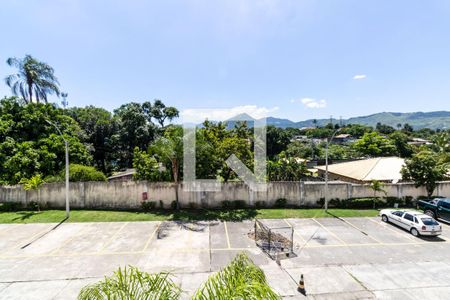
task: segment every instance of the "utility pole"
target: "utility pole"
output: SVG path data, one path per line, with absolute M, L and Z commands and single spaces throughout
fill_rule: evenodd
M 60 136 L 62 137 L 65 143 L 65 194 L 66 214 L 66 218 L 69 218 L 70 214 L 69 193 L 69 153 L 68 142 L 64 137 L 62 133 L 57 125 L 48 120 L 46 120 L 47 123 L 55 127 Z
M 342 129 L 340 128 L 336 130 L 335 130 L 333 134 L 329 140 L 327 140 L 326 147 L 326 152 L 325 161 L 326 165 L 325 178 L 325 189 L 324 193 L 325 207 L 325 211 L 329 210 L 328 209 L 328 159 L 329 145 L 337 133 L 338 132 Z

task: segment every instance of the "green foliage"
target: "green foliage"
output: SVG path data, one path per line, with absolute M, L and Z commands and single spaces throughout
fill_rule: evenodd
M 394 204 L 398 204 L 399 207 L 405 207 L 410 208 L 415 207 L 415 202 L 412 197 L 406 197 L 399 198 L 395 197 L 383 197 L 385 198 L 373 197 L 360 198 L 342 199 L 334 198 L 329 200 L 329 207 L 343 209 L 368 209 L 373 208 L 374 203 L 376 207 L 394 207 Z M 323 206 L 323 199 L 318 204 Z
M 19 182 L 24 185 L 23 186 L 24 190 L 36 190 L 40 188 L 44 182 L 40 174 L 37 174 L 28 179 L 26 178 L 24 178 Z
M 446 174 L 448 169 L 445 164 L 440 163 L 439 158 L 437 154 L 427 150 L 419 152 L 410 159 L 405 161 L 405 165 L 402 169 L 402 176 L 404 180 L 410 180 L 414 181 L 416 187 L 424 186 L 426 188 L 429 199 L 431 197 L 437 185 L 437 182 L 446 178 Z
M 225 201 L 221 201 L 221 207 L 224 209 L 239 209 L 246 208 L 247 206 L 247 202 L 244 200 L 236 200 L 232 201 L 228 200 L 223 200 Z
M 408 136 L 404 133 L 400 131 L 396 131 L 389 136 L 389 137 L 396 149 L 396 155 L 403 158 L 407 158 L 412 156 L 413 152 L 413 148 L 408 143 Z
M 362 138 L 357 141 L 353 144 L 353 148 L 361 154 L 373 157 L 384 156 L 390 156 L 395 155 L 396 151 L 395 147 L 390 140 L 382 136 L 376 132 L 372 132 L 368 133 L 365 133 Z
M 167 180 L 167 172 L 161 172 L 158 163 L 155 158 L 143 151 L 140 151 L 137 146 L 134 151 L 133 160 L 133 166 L 136 170 L 134 177 L 135 180 L 161 181 Z
M 387 193 L 384 189 L 384 184 L 381 182 L 377 180 L 372 180 L 370 186 L 371 189 L 373 190 L 374 194 L 373 208 L 377 207 L 376 206 L 376 202 L 375 200 L 377 193 L 382 193 L 385 195 L 387 195 Z
M 280 198 L 276 200 L 275 203 L 275 207 L 279 208 L 283 208 L 286 207 L 287 203 L 287 199 L 283 198 Z
M 162 163 L 167 166 L 168 166 L 171 171 L 172 178 L 174 182 L 178 182 L 180 174 L 180 166 L 182 165 L 183 151 L 183 132 L 182 127 L 178 126 L 172 126 L 167 128 L 163 136 L 159 138 L 151 145 L 149 149 L 149 153 L 157 158 L 157 161 Z
M 172 210 L 176 210 L 178 208 L 178 204 L 177 200 L 173 200 L 175 201 L 172 201 L 170 206 Z
M 132 102 L 123 105 L 114 111 L 114 116 L 117 123 L 117 129 L 111 137 L 111 141 L 114 146 L 113 150 L 115 153 L 115 159 L 119 168 L 127 168 L 132 165 L 133 153 L 135 148 L 137 147 L 141 150 L 146 150 L 150 142 L 152 142 L 157 134 L 157 129 L 155 125 L 150 122 L 151 116 L 150 112 L 147 111 L 144 106 L 139 103 Z
M 197 177 L 202 179 L 219 178 L 226 182 L 237 178 L 236 174 L 227 166 L 226 161 L 233 153 L 249 168 L 253 170 L 252 135 L 245 122 L 237 122 L 234 128 L 230 130 L 226 130 L 226 124 L 221 122 L 215 123 L 205 121 L 202 126 L 197 132 L 197 149 L 196 154 L 197 164 L 196 169 Z
M 93 158 L 94 166 L 98 169 L 105 173 L 110 173 L 113 167 L 112 163 L 115 158 L 116 154 L 114 150 L 115 145 L 112 142 L 111 136 L 118 130 L 117 118 L 114 118 L 110 112 L 102 108 L 95 107 L 91 105 L 83 108 L 76 107 L 67 109 L 66 113 L 78 123 L 84 134 L 80 135 L 81 142 L 91 145 L 89 151 Z
M 234 200 L 233 203 L 233 207 L 237 209 L 241 209 L 246 207 L 247 205 L 246 201 L 242 200 Z
M 265 208 L 266 206 L 266 202 L 264 201 L 256 201 L 255 203 L 255 207 L 258 208 Z
M 156 207 L 156 202 L 154 201 L 142 201 L 141 204 L 142 210 L 145 211 L 150 211 L 155 209 Z
M 93 167 L 76 164 L 70 164 L 69 169 L 69 180 L 73 182 L 84 181 L 106 181 L 107 179 L 105 175 L 100 171 L 97 170 Z M 63 169 L 60 176 L 64 179 L 64 175 L 63 175 L 65 171 Z
M 225 209 L 232 209 L 233 207 L 233 202 L 229 200 L 223 200 L 225 201 L 221 201 L 221 207 Z
M 55 175 L 65 166 L 65 147 L 64 140 L 52 125 L 48 124 L 46 120 L 58 125 L 69 144 L 69 160 L 74 163 L 89 164 L 92 158 L 89 154 L 86 146 L 80 142 L 79 138 L 83 133 L 76 122 L 68 116 L 64 115 L 62 110 L 50 104 L 25 104 L 15 97 L 1 99 L 0 104 L 0 171 L 0 182 L 5 182 L 11 184 L 16 184 L 23 178 L 29 178 L 35 174 L 40 174 L 44 177 Z
M 105 277 L 105 279 L 97 283 L 84 287 L 78 295 L 78 300 L 88 300 L 121 299 L 178 299 L 181 292 L 180 288 L 171 280 L 169 273 L 164 273 L 150 274 L 140 271 L 136 268 L 131 266 L 123 269 L 119 268 L 111 277 Z
M 6 77 L 5 82 L 11 89 L 14 95 L 21 95 L 24 100 L 28 103 L 32 103 L 34 99 L 38 104 L 42 99 L 47 104 L 47 94 L 54 94 L 60 96 L 59 83 L 56 77 L 55 77 L 53 68 L 47 64 L 39 61 L 30 55 L 26 55 L 23 59 L 14 58 L 10 58 L 6 61 L 9 66 L 17 68 L 17 73 Z
M 281 299 L 281 297 L 274 292 L 268 284 L 263 271 L 257 266 L 243 253 L 241 253 L 226 267 L 219 272 L 210 276 L 200 289 L 195 294 L 192 299 L 194 300 L 219 299 Z
M 396 130 L 393 127 L 379 122 L 376 125 L 376 129 L 379 133 L 384 134 L 390 134 L 394 132 Z
M 4 202 L 0 203 L 0 212 L 11 212 L 19 210 L 22 206 L 22 204 L 17 202 Z
M 189 202 L 188 204 L 188 208 L 191 209 L 196 209 L 198 206 L 196 202 Z
M 268 177 L 270 181 L 296 181 L 300 180 L 309 174 L 305 161 L 295 157 L 288 157 L 284 155 L 280 155 L 280 158 L 276 161 L 268 161 L 267 166 L 267 171 Z
M 35 201 L 32 201 L 28 203 L 28 208 L 35 211 L 40 211 L 40 205 L 39 203 Z
M 266 134 L 267 154 L 268 158 L 271 159 L 286 149 L 290 142 L 290 138 L 287 131 L 281 128 L 279 128 L 272 126 L 268 126 L 266 130 Z

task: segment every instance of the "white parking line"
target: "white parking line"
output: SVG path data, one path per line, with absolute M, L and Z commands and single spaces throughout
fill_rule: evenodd
M 314 218 L 311 219 L 319 225 L 319 226 L 325 230 L 331 235 L 344 245 L 347 245 L 347 243 L 341 239 L 335 234 L 332 232 L 322 224 Z
M 389 225 L 387 224 L 376 221 L 368 217 L 366 217 L 367 219 L 380 226 L 391 231 L 400 236 L 408 239 L 412 241 L 416 241 L 413 238 L 407 235 L 401 233 L 389 227 Z

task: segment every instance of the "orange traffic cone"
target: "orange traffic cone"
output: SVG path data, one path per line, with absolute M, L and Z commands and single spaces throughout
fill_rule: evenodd
M 298 290 L 301 294 L 306 295 L 306 292 L 304 282 L 304 277 L 302 273 L 300 279 L 298 286 Z

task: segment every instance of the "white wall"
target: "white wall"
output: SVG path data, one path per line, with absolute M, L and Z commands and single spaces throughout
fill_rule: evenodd
M 181 207 L 188 207 L 190 203 L 195 203 L 199 207 L 220 207 L 223 200 L 245 200 L 250 207 L 257 201 L 265 201 L 267 206 L 273 205 L 278 198 L 286 198 L 289 205 L 315 207 L 320 199 L 324 197 L 324 182 L 269 182 L 267 192 L 251 192 L 244 183 L 225 183 L 221 192 L 184 192 L 181 184 L 161 182 L 159 183 L 143 181 L 118 181 L 116 182 L 78 182 L 70 184 L 70 202 L 72 208 L 100 208 L 123 209 L 137 209 L 141 207 L 142 193 L 148 192 L 148 201 L 156 201 L 158 206 L 161 199 L 165 208 L 169 208 L 171 204 L 176 198 L 176 188 L 178 188 L 179 199 Z M 17 202 L 26 205 L 32 200 L 51 207 L 65 207 L 65 183 L 44 184 L 39 191 L 24 191 L 21 186 L 0 187 L 0 202 Z M 362 185 L 339 182 L 329 182 L 329 198 L 336 198 L 343 199 L 373 196 L 373 192 L 368 185 Z M 410 196 L 414 198 L 426 195 L 426 190 L 422 187 L 416 189 L 412 183 L 401 183 L 399 184 L 385 184 L 386 196 L 399 197 Z M 440 182 L 434 195 L 450 197 L 450 182 Z

